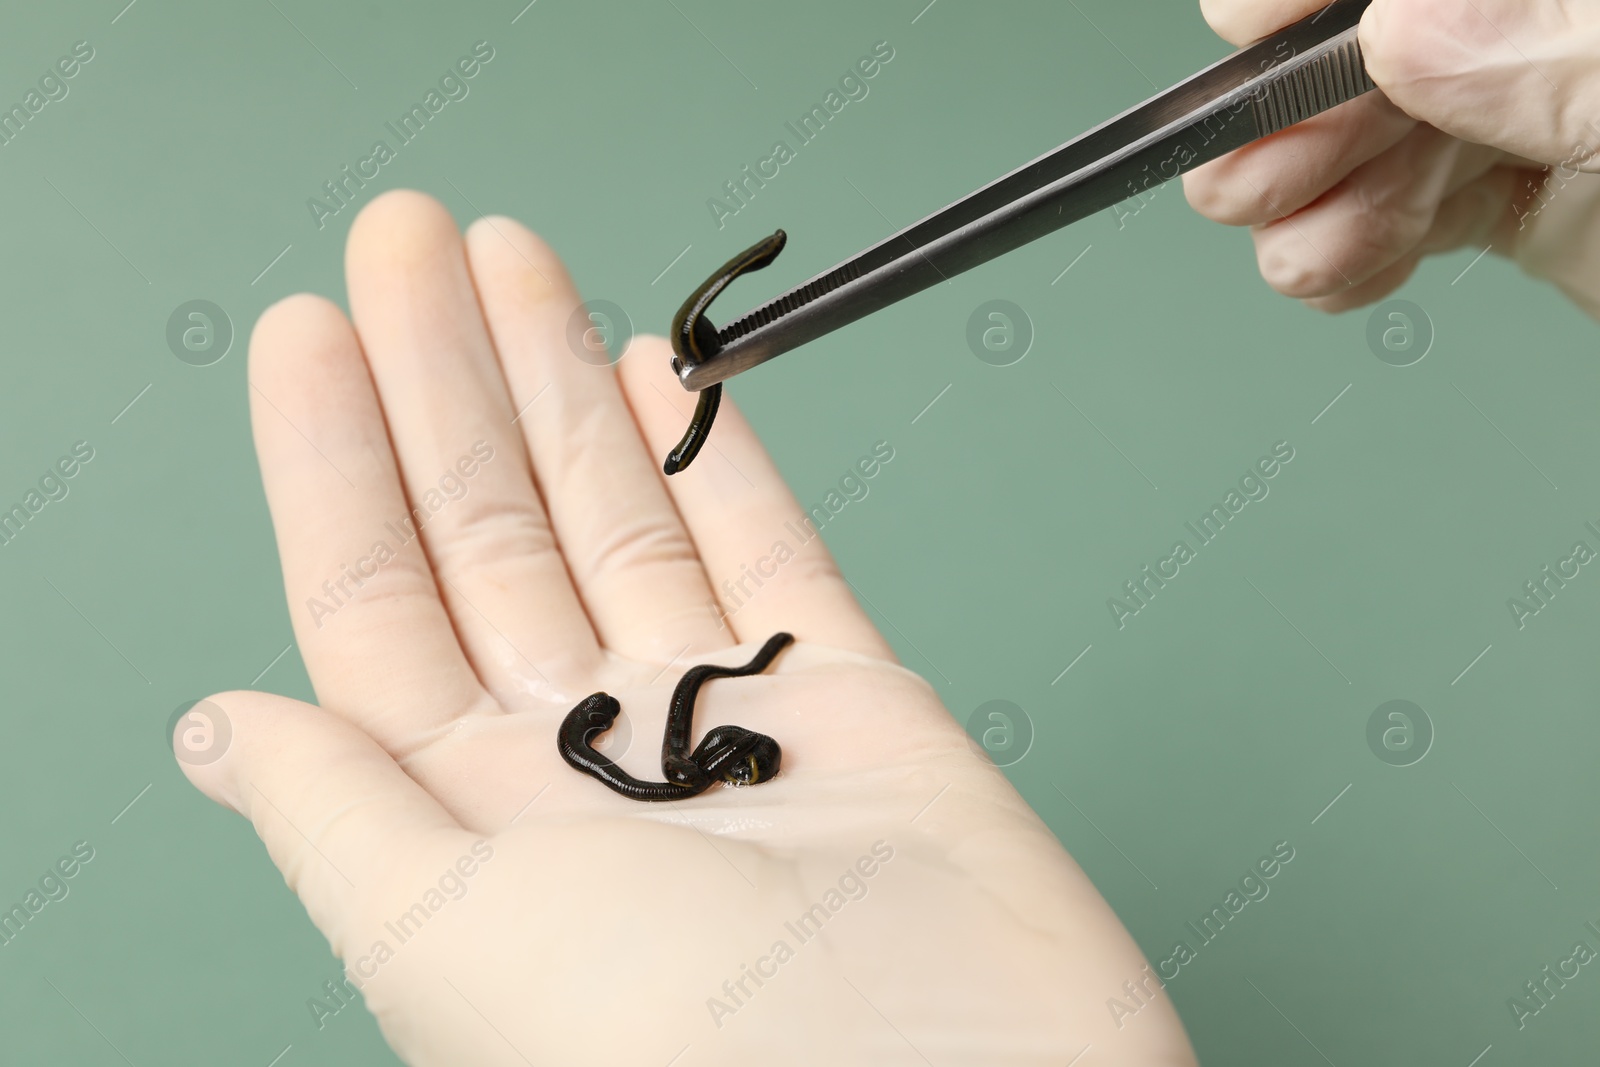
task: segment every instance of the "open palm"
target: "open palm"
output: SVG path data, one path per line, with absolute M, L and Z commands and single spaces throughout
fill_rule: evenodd
M 353 225 L 346 260 L 353 324 L 326 299 L 292 296 L 264 313 L 250 342 L 251 413 L 296 635 L 321 708 L 262 693 L 223 693 L 208 701 L 231 737 L 221 759 L 183 764 L 200 789 L 248 817 L 402 1058 L 413 1065 L 1010 1064 L 1090 1064 L 1192 1065 L 1192 1053 L 1164 996 L 1118 1027 L 1106 1005 L 1145 969 L 1139 951 L 1092 885 L 921 680 L 898 665 L 817 538 L 800 547 L 784 527 L 802 514 L 746 422 L 729 403 L 699 463 L 668 482 L 657 466 L 693 403 L 671 377 L 665 341 L 641 337 L 614 368 L 576 357 L 567 332 L 580 300 L 552 251 L 512 219 L 482 218 L 463 237 L 440 204 L 398 191 L 376 199 Z M 581 698 L 604 688 L 623 702 L 608 752 L 636 776 L 655 780 L 668 693 L 690 664 L 740 664 L 780 629 L 798 638 L 762 676 L 710 681 L 699 700 L 695 733 L 729 722 L 771 735 L 783 745 L 783 773 L 771 782 L 659 805 L 630 802 L 563 764 L 555 746 L 558 723 Z M 796 552 L 723 618 L 711 591 L 784 540 Z

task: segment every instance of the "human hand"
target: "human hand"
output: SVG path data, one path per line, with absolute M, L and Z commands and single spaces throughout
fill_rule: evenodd
M 711 610 L 713 582 L 770 553 L 802 513 L 746 421 L 726 402 L 712 451 L 669 483 L 656 461 L 678 436 L 692 401 L 671 376 L 666 341 L 640 337 L 615 368 L 575 359 L 565 335 L 580 299 L 550 248 L 509 218 L 479 219 L 463 238 L 442 206 L 415 192 L 378 197 L 352 225 L 345 264 L 354 325 L 329 301 L 294 295 L 264 312 L 250 343 L 252 419 L 297 641 L 322 707 L 251 691 L 211 697 L 232 730 L 222 757 L 183 769 L 208 796 L 248 817 L 400 1056 L 415 1067 L 874 1063 L 1064 1064 L 1092 1044 L 1086 1065 L 1193 1065 L 1178 1017 L 1158 991 L 1135 1019 L 1114 1023 L 1106 1002 L 1145 974 L 1142 955 L 1093 886 L 921 679 L 899 666 L 817 538 L 808 542 L 728 618 Z M 564 765 L 556 750 L 557 725 L 578 701 L 601 688 L 620 697 L 633 742 L 619 763 L 650 780 L 671 686 L 691 663 L 740 664 L 780 629 L 799 637 L 765 675 L 710 682 L 700 697 L 696 734 L 730 721 L 777 737 L 785 755 L 777 780 L 664 805 L 630 802 Z M 412 508 L 424 515 L 419 537 L 405 537 Z
M 1600 7 L 1553 0 L 1374 0 L 1360 24 L 1360 41 L 1369 72 L 1380 89 L 1186 174 L 1187 199 L 1203 215 L 1226 224 L 1252 226 L 1261 273 L 1273 288 L 1329 312 L 1376 302 L 1404 284 L 1424 256 L 1472 244 L 1514 259 L 1529 273 L 1552 280 L 1595 317 L 1600 317 L 1600 175 L 1600 24 Z M 1318 10 L 1325 0 L 1200 0 L 1206 18 L 1220 35 L 1241 46 Z

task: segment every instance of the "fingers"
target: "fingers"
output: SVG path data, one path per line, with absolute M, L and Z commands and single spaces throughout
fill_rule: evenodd
M 1374 0 L 1362 19 L 1359 38 L 1368 72 L 1387 98 L 1403 113 L 1464 140 L 1497 148 L 1516 156 L 1574 170 L 1600 171 L 1600 66 L 1591 60 L 1600 44 L 1600 5 L 1543 0 Z M 1322 0 L 1201 0 L 1202 11 L 1218 34 L 1242 46 L 1324 7 Z M 1236 214 L 1246 191 L 1206 186 L 1201 195 L 1203 213 Z M 1283 154 L 1267 153 L 1274 163 L 1284 163 Z
M 1435 214 L 1431 227 L 1414 251 L 1356 286 L 1330 296 L 1306 300 L 1309 306 L 1327 312 L 1336 313 L 1378 302 L 1400 288 L 1415 271 L 1424 255 L 1447 252 L 1466 245 L 1486 248 L 1494 247 L 1508 255 L 1513 253 L 1515 243 L 1507 232 L 1507 226 L 1517 220 L 1511 208 L 1522 172 L 1509 167 L 1496 167 L 1445 198 Z
M 737 641 L 761 641 L 779 631 L 793 632 L 798 638 L 892 660 L 891 650 L 858 604 L 850 587 L 840 574 L 813 521 L 796 501 L 753 431 L 731 400 L 725 396 L 708 447 L 688 470 L 664 479 L 709 574 L 721 610 Z M 663 338 L 640 337 L 619 365 L 625 394 L 652 456 L 664 456 L 681 434 L 695 402 L 669 371 L 670 348 Z
M 513 219 L 492 216 L 473 223 L 466 236 L 469 265 L 515 406 L 524 412 L 518 423 L 567 566 L 602 645 L 628 657 L 656 663 L 728 647 L 734 642 L 711 609 L 711 588 L 692 541 L 658 475 L 660 460 L 648 450 L 618 386 L 615 368 L 580 359 L 567 335 L 580 300 L 557 257 L 539 238 Z
M 1256 225 L 1274 221 L 1308 206 L 1359 167 L 1400 143 L 1418 124 L 1379 93 L 1370 93 L 1231 153 L 1185 174 L 1184 187 L 1188 202 L 1203 216 L 1227 225 Z
M 1337 313 L 1368 305 L 1383 299 L 1404 285 L 1420 264 L 1422 253 L 1412 253 L 1402 258 L 1359 284 L 1329 296 L 1311 298 L 1304 301 L 1309 307 L 1329 313 Z
M 1519 218 L 1514 206 L 1531 194 L 1528 188 L 1529 172 L 1519 168 L 1497 166 L 1462 187 L 1447 197 L 1439 207 L 1432 226 L 1420 246 L 1422 252 L 1429 254 L 1448 252 L 1468 245 L 1478 247 L 1497 246 L 1496 250 L 1508 255 L 1515 251 L 1515 228 Z
M 1565 180 L 1582 169 L 1600 170 L 1600 66 L 1587 60 L 1600 36 L 1600 9 L 1550 0 L 1373 0 L 1359 31 L 1366 63 L 1384 95 L 1372 94 L 1210 164 L 1186 177 L 1186 193 L 1199 212 L 1221 222 L 1253 225 L 1262 274 L 1274 288 L 1324 310 L 1337 311 L 1382 299 L 1406 280 L 1425 254 L 1473 243 L 1514 255 L 1523 236 L 1507 217 L 1517 203 L 1505 186 L 1529 158 L 1557 166 Z M 1218 33 L 1240 42 L 1261 36 L 1321 6 L 1281 0 L 1207 0 L 1202 6 Z
M 310 916 L 341 958 L 361 923 L 366 901 L 384 896 L 387 884 L 414 859 L 440 849 L 456 853 L 470 844 L 470 836 L 367 735 L 343 719 L 285 698 L 250 691 L 216 695 L 190 711 L 204 711 L 212 727 L 229 732 L 221 758 L 206 764 L 189 763 L 177 738 L 180 765 L 188 778 L 209 797 L 249 818 L 289 887 L 299 895 Z
M 419 514 L 420 537 L 439 579 L 440 589 L 468 657 L 487 684 L 503 694 L 543 682 L 556 688 L 590 672 L 600 656 L 595 636 L 568 575 L 530 471 L 512 403 L 478 305 L 458 228 L 448 212 L 433 199 L 408 190 L 383 194 L 361 212 L 350 232 L 345 262 L 352 312 L 381 402 L 406 493 Z
M 1500 155 L 1495 150 L 1466 144 L 1428 126 L 1419 126 L 1394 148 L 1352 172 L 1348 178 L 1308 208 L 1254 230 L 1259 266 L 1266 281 L 1281 293 L 1303 299 L 1327 297 L 1356 288 L 1416 250 L 1430 230 L 1442 200 L 1491 169 Z
M 1327 0 L 1201 0 L 1200 4 L 1204 17 L 1218 35 L 1241 47 L 1283 28 L 1327 6 Z
M 1463 139 L 1492 146 L 1546 164 L 1568 163 L 1577 169 L 1600 170 L 1600 131 L 1594 120 L 1600 113 L 1600 66 L 1593 59 L 1600 44 L 1600 4 L 1546 0 L 1376 0 L 1363 18 L 1359 37 L 1370 75 L 1395 104 L 1410 114 Z
M 338 308 L 320 297 L 301 295 L 283 300 L 263 313 L 251 336 L 249 363 L 252 427 L 278 544 L 294 633 L 318 697 L 327 708 L 352 719 L 392 752 L 402 754 L 486 696 L 460 649 L 414 529 L 374 390 L 351 325 Z

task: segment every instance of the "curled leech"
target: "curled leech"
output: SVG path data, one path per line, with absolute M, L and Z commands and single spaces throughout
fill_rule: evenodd
M 775 776 L 781 768 L 781 748 L 775 739 L 738 726 L 722 726 L 712 729 L 695 749 L 690 752 L 694 705 L 702 684 L 715 678 L 742 677 L 762 673 L 794 638 L 789 633 L 778 633 L 768 640 L 747 664 L 735 668 L 706 664 L 690 668 L 674 688 L 661 750 L 664 782 L 638 780 L 593 748 L 593 741 L 611 727 L 622 709 L 619 700 L 601 691 L 584 699 L 565 717 L 558 732 L 558 749 L 565 762 L 624 796 L 640 801 L 671 801 L 697 796 L 719 781 L 738 786 L 758 784 Z
M 671 341 L 674 352 L 673 368 L 677 372 L 711 358 L 720 348 L 716 330 L 704 317 L 710 305 L 733 280 L 743 274 L 769 266 L 786 244 L 786 232 L 779 230 L 731 259 L 701 285 L 681 306 L 672 323 Z M 664 464 L 665 474 L 671 475 L 685 469 L 696 457 L 705 443 L 720 403 L 721 382 L 701 390 L 690 424 L 677 446 L 670 452 Z

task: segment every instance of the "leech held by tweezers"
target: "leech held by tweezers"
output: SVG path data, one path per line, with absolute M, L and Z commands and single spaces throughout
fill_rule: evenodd
M 731 259 L 701 285 L 680 308 L 672 323 L 671 342 L 675 354 L 672 365 L 675 373 L 681 374 L 685 366 L 693 366 L 715 355 L 721 346 L 715 327 L 704 317 L 710 305 L 734 279 L 745 273 L 766 267 L 776 258 L 786 244 L 786 233 L 781 229 Z M 700 390 L 695 412 L 685 433 L 664 463 L 665 473 L 670 476 L 686 468 L 698 454 L 705 443 L 720 403 L 722 387 L 720 382 Z
M 719 782 L 740 786 L 757 784 L 775 776 L 781 767 L 781 748 L 773 738 L 738 726 L 719 726 L 710 731 L 692 753 L 689 748 L 695 700 L 702 685 L 713 678 L 742 677 L 762 673 L 794 638 L 789 633 L 777 633 L 745 666 L 731 667 L 703 664 L 689 669 L 673 690 L 663 742 L 661 759 L 664 783 L 638 780 L 593 748 L 593 740 L 611 727 L 621 710 L 620 701 L 602 691 L 584 699 L 565 717 L 558 732 L 558 749 L 565 762 L 624 796 L 639 801 L 671 801 L 697 796 Z
M 1195 168 L 1376 90 L 1363 56 L 1359 35 L 1365 14 L 1377 0 L 1319 0 L 1305 18 L 1210 65 L 1180 83 L 992 181 L 712 330 L 698 322 L 704 305 L 729 276 L 776 252 L 758 244 L 693 298 L 678 321 L 685 331 L 673 340 L 681 357 L 675 367 L 682 387 L 707 395 L 713 386 L 1032 242 L 1146 192 Z M 699 445 L 709 416 L 696 416 L 701 435 L 691 433 L 680 450 Z

